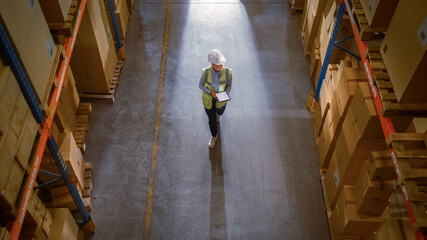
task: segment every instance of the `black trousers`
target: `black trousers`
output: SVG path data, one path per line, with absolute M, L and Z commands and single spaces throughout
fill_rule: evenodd
M 205 107 L 205 111 L 208 116 L 209 122 L 209 126 L 212 136 L 215 137 L 217 136 L 217 118 L 216 114 L 221 115 L 224 113 L 226 106 L 226 104 L 224 107 L 220 108 L 216 108 L 216 101 L 217 101 L 214 97 L 212 100 L 212 108 L 210 109 L 206 109 Z

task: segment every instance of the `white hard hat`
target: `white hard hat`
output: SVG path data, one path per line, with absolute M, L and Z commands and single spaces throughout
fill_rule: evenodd
M 222 51 L 216 50 L 218 49 L 214 49 L 210 51 L 208 55 L 208 62 L 209 62 L 216 65 L 223 65 L 226 61 L 226 59 L 221 52 Z

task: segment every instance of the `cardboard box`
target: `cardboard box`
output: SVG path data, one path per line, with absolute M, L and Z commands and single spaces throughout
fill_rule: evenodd
M 305 24 L 305 28 L 303 27 L 302 29 L 304 33 L 304 46 L 305 52 L 310 52 L 314 45 L 315 41 L 315 39 L 319 30 L 321 19 L 323 16 L 322 12 L 324 11 L 327 0 L 311 0 L 311 1 L 307 1 L 306 7 L 308 8 L 304 11 L 307 11 L 306 18 L 304 22 L 303 20 L 303 24 Z
M 65 133 L 64 139 L 60 148 L 60 152 L 61 152 L 64 160 L 67 164 L 72 166 L 68 166 L 69 168 L 70 173 L 74 173 L 78 181 L 78 184 L 81 190 L 84 186 L 84 182 L 85 162 L 83 156 L 80 149 L 78 148 L 76 144 L 72 132 L 67 132 L 69 133 Z
M 392 218 L 407 218 L 409 217 L 403 197 L 401 190 L 398 186 L 394 194 L 390 198 L 391 201 L 389 205 L 389 211 Z
M 387 200 L 380 200 L 361 198 L 363 199 L 357 199 L 356 204 L 357 213 L 360 214 L 364 215 L 377 216 L 381 216 L 389 205 L 389 201 Z
M 376 240 L 415 240 L 415 234 L 409 219 L 401 219 L 391 218 L 389 219 L 385 219 L 383 223 L 376 233 L 375 236 L 376 236 Z
M 95 1 L 88 1 L 77 38 L 70 64 L 72 68 L 76 83 L 76 86 L 79 92 L 109 93 L 112 80 L 118 60 L 116 55 L 114 43 L 111 34 L 111 30 L 108 24 L 106 11 L 104 7 L 104 3 L 97 0 Z
M 389 151 L 375 151 L 370 154 L 369 161 L 365 161 L 365 168 L 368 172 L 369 178 L 372 181 L 382 181 L 395 180 L 396 178 L 396 173 L 394 169 L 394 167 Z
M 338 170 L 339 161 L 334 154 L 331 159 L 327 172 L 325 176 L 325 185 L 328 202 L 329 206 L 333 208 L 337 202 L 339 197 L 342 190 L 345 185 L 352 185 L 356 182 L 356 177 L 347 177 L 341 172 Z
M 353 99 L 350 105 L 350 109 L 353 114 L 355 121 L 355 126 L 361 138 L 384 138 L 384 135 L 382 129 L 371 94 L 370 88 L 368 83 L 364 82 L 359 84 L 355 92 Z
M 356 194 L 361 200 L 362 198 L 369 199 L 380 200 L 389 201 L 390 197 L 395 191 L 395 186 L 393 181 L 371 181 L 368 173 L 366 169 L 362 168 L 359 176 L 355 184 L 355 188 Z
M 67 166 L 67 167 L 71 174 L 75 175 L 77 181 L 76 185 L 78 189 L 82 189 L 84 182 L 84 170 L 85 162 L 80 149 L 76 145 L 72 132 L 68 132 L 59 135 L 59 139 L 57 139 L 57 145 L 60 146 L 60 151 Z M 40 168 L 44 170 L 59 174 L 59 171 L 50 152 L 45 152 L 43 156 Z M 47 182 L 54 178 L 50 176 L 45 174 L 41 174 L 38 176 L 42 182 Z
M 364 11 L 367 20 L 370 27 L 371 28 L 378 31 L 386 31 L 389 24 L 393 16 L 395 10 L 399 1 L 400 0 L 361 0 L 360 2 Z
M 336 142 L 338 138 L 335 134 L 334 130 L 334 126 L 332 114 L 330 113 L 329 112 L 327 116 L 326 116 L 324 125 L 321 134 L 320 134 L 318 143 L 319 155 L 320 167 L 323 169 L 327 169 L 329 164 L 330 159 L 331 159 Z
M 372 232 L 377 230 L 385 219 L 391 217 L 386 210 L 383 215 L 376 217 L 367 215 L 357 214 L 356 206 L 354 198 L 350 199 L 346 199 L 350 196 L 350 197 L 354 196 L 354 187 L 346 186 L 341 194 L 339 198 L 337 207 L 340 221 L 341 225 L 340 229 L 341 235 L 350 236 L 356 236 L 369 237 L 372 233 Z
M 47 22 L 50 23 L 64 23 L 66 22 L 72 1 L 70 0 L 39 0 L 44 15 Z
M 339 79 L 336 92 L 340 111 L 341 111 L 341 114 L 345 116 L 346 112 L 347 112 L 350 105 L 352 99 L 358 86 L 359 86 L 359 82 L 366 82 L 367 78 L 366 74 L 363 69 L 358 68 L 346 67 L 341 65 L 337 73 Z
M 17 161 L 12 161 L 12 165 L 8 170 L 8 174 L 5 174 L 7 177 L 4 182 L 0 182 L 0 193 L 1 191 L 0 198 L 0 210 L 8 210 L 12 209 L 15 205 L 16 200 L 20 191 L 21 186 L 24 176 L 25 171 L 21 167 Z
M 55 122 L 57 123 L 59 128 L 61 132 L 71 132 L 75 130 L 76 124 L 76 113 L 80 99 L 76 88 L 75 83 L 74 77 L 72 73 L 71 68 L 69 68 L 67 74 L 61 96 L 59 101 L 55 118 Z
M 28 109 L 28 111 L 25 122 L 20 135 L 18 138 L 18 148 L 17 152 L 15 156 L 16 161 L 21 165 L 22 169 L 27 169 L 28 163 L 29 163 L 31 159 L 30 158 L 31 152 L 33 148 L 35 140 L 39 126 L 35 120 L 31 112 Z
M 425 81 L 427 74 L 427 50 L 427 2 L 423 0 L 403 0 L 399 2 L 389 26 L 387 33 L 380 47 L 380 51 L 391 80 L 393 88 L 399 103 L 408 103 L 427 102 L 427 95 L 419 89 L 427 89 L 427 81 Z
M 5 0 L 0 3 L 0 13 L 6 26 L 12 41 L 16 48 L 17 54 L 21 60 L 25 69 L 28 74 L 30 82 L 34 90 L 36 97 L 40 104 L 47 100 L 49 88 L 50 90 L 49 79 L 51 70 L 53 66 L 56 49 L 51 35 L 38 1 L 27 1 Z
M 362 138 L 355 125 L 355 120 L 351 111 L 349 111 L 344 119 L 343 128 L 339 137 L 335 148 L 337 157 L 341 162 L 339 167 L 342 172 L 344 172 L 345 176 L 352 176 L 357 177 L 365 161 L 369 156 L 372 151 L 378 151 L 387 150 L 384 138 Z
M 69 240 L 73 240 L 77 239 L 78 233 L 78 227 L 73 217 L 68 209 L 64 208 L 57 208 L 55 209 L 49 209 L 51 212 L 53 216 L 53 220 L 52 225 L 48 239 L 57 240 L 55 239 Z

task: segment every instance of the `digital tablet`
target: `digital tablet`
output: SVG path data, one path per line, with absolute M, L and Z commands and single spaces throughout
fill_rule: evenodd
M 217 98 L 219 102 L 222 102 L 231 100 L 231 99 L 227 92 L 225 90 L 224 92 L 216 93 Z

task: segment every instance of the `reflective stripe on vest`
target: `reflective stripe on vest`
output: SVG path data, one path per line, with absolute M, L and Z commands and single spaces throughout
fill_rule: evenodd
M 230 77 L 231 73 L 231 69 L 227 68 L 224 67 L 224 69 L 219 80 L 219 87 L 218 92 L 222 92 L 226 90 L 226 85 Z M 212 84 L 212 66 L 209 67 L 204 69 L 203 70 L 203 74 L 204 86 L 211 91 L 214 91 L 214 88 Z M 212 107 L 212 96 L 203 91 L 202 92 L 202 96 L 203 104 L 206 109 L 211 109 Z M 227 102 L 218 102 L 217 100 L 216 104 L 216 108 L 220 108 L 226 105 Z

